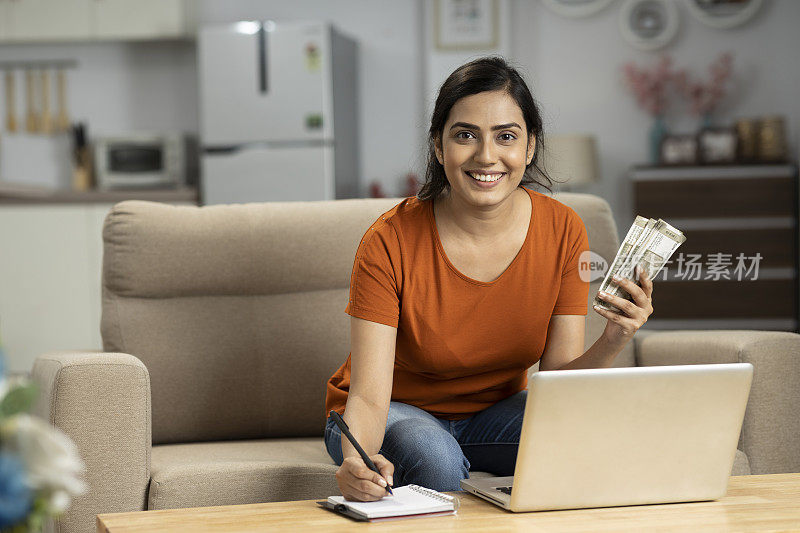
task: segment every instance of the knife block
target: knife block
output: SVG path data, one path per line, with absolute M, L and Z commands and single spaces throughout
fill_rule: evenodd
M 75 191 L 87 191 L 93 189 L 92 168 L 92 158 L 88 147 L 83 147 L 75 150 L 75 164 L 72 175 L 72 189 Z

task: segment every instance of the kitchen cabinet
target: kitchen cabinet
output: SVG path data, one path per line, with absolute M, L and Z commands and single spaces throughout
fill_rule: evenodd
M 11 373 L 29 373 L 36 357 L 48 352 L 62 350 L 101 350 L 100 322 L 101 314 L 101 275 L 103 251 L 102 230 L 105 217 L 116 200 L 105 200 L 101 203 L 72 203 L 79 194 L 71 193 L 65 196 L 65 203 L 27 203 L 0 197 L 0 335 L 6 355 L 6 368 Z M 196 200 L 182 199 L 176 194 L 173 199 L 163 199 L 175 205 L 196 205 Z M 139 195 L 143 199 L 155 199 L 155 194 Z M 136 198 L 136 193 L 127 193 Z
M 82 38 L 90 34 L 90 14 L 95 0 L 11 0 L 8 4 L 8 39 L 16 41 L 25 40 L 45 41 L 72 40 Z
M 196 30 L 196 6 L 192 0 L 0 0 L 0 42 L 88 41 L 95 40 L 136 40 L 193 38 Z
M 184 0 L 94 0 L 95 5 L 94 10 L 93 36 L 98 39 L 156 39 L 179 38 L 195 33 L 189 10 L 188 2 Z
M 8 39 L 11 25 L 10 22 L 10 17 L 12 4 L 12 0 L 0 0 L 0 41 Z
M 650 329 L 764 329 L 798 331 L 798 306 L 800 302 L 798 279 L 798 176 L 796 165 L 731 165 L 727 166 L 670 167 L 637 167 L 632 172 L 635 213 L 647 217 L 662 218 L 685 233 L 686 241 L 675 253 L 664 272 L 655 277 L 654 312 L 646 327 Z

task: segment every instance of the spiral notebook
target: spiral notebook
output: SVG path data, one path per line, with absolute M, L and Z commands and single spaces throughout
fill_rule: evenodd
M 332 496 L 324 503 L 325 507 L 355 519 L 365 521 L 377 521 L 410 518 L 451 515 L 455 513 L 460 503 L 457 498 L 434 490 L 411 484 L 393 489 L 394 496 L 387 495 L 380 500 L 369 502 L 346 501 L 343 496 Z

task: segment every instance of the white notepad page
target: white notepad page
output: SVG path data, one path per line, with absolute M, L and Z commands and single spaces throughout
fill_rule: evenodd
M 454 497 L 429 489 L 415 485 L 408 485 L 392 489 L 394 496 L 386 495 L 380 500 L 372 502 L 359 502 L 345 500 L 343 496 L 331 496 L 327 500 L 334 504 L 344 504 L 349 508 L 363 514 L 368 518 L 375 518 L 418 514 L 445 511 L 452 511 L 456 509 L 456 501 Z

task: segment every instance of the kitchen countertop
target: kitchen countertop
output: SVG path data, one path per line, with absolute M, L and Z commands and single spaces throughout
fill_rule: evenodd
M 43 204 L 115 203 L 127 200 L 143 200 L 159 202 L 191 202 L 197 204 L 199 199 L 198 189 L 194 188 L 166 189 L 118 190 L 103 191 L 97 190 L 83 191 L 55 190 L 10 186 L 0 183 L 0 205 Z

